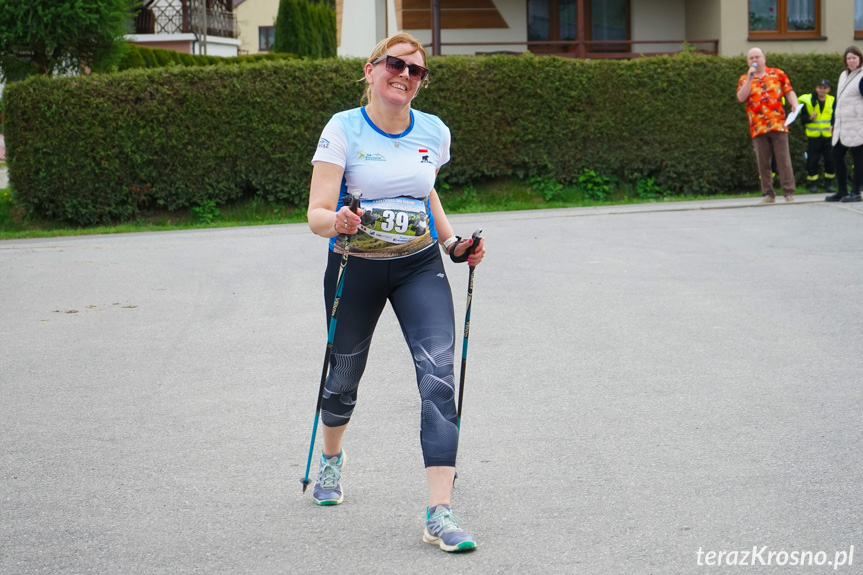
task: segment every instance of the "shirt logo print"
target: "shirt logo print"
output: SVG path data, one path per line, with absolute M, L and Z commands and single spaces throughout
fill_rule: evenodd
M 379 153 L 367 153 L 363 150 L 360 150 L 357 157 L 359 160 L 370 161 L 374 161 L 379 162 L 386 161 L 386 157 Z

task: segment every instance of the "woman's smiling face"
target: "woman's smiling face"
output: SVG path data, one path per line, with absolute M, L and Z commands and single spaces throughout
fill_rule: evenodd
M 395 56 L 404 61 L 407 65 L 399 74 L 393 74 L 386 69 L 386 61 L 384 60 L 374 65 L 370 63 L 366 64 L 365 74 L 367 82 L 372 85 L 373 92 L 387 101 L 396 104 L 409 104 L 416 94 L 422 81 L 414 80 L 409 75 L 408 65 L 414 64 L 425 67 L 425 63 L 421 54 L 415 47 L 405 43 L 392 45 L 386 55 Z

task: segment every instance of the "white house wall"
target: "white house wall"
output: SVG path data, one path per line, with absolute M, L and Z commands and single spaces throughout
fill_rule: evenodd
M 259 27 L 265 27 L 274 26 L 279 6 L 279 0 L 246 0 L 234 8 L 238 24 L 241 53 L 250 54 L 259 53 Z
M 209 56 L 224 57 L 233 57 L 237 56 L 240 43 L 239 39 L 228 38 L 212 36 L 207 36 L 206 54 Z M 193 54 L 203 54 L 203 46 L 201 42 L 195 42 L 193 49 Z
M 496 8 L 508 25 L 507 29 L 441 29 L 441 42 L 445 44 L 449 42 L 500 42 L 502 43 L 485 46 L 442 46 L 442 54 L 447 55 L 504 52 L 523 52 L 527 50 L 527 46 L 521 43 L 527 41 L 527 7 L 526 0 L 493 0 Z M 431 44 L 431 34 L 429 30 L 407 30 L 413 35 L 419 39 L 425 44 Z
M 378 30 L 380 20 L 378 14 L 379 0 L 344 0 L 342 14 L 341 42 L 338 48 L 338 57 L 351 57 L 368 58 L 373 48 L 383 37 L 384 29 Z
M 704 0 L 685 0 L 685 11 L 687 39 L 700 39 L 704 40 L 713 39 L 721 40 L 721 3 L 716 1 L 707 2 Z
M 685 0 L 632 0 L 630 17 L 631 27 L 631 40 L 684 40 L 686 36 Z M 680 50 L 680 42 L 665 44 L 633 44 L 632 52 L 649 54 L 647 53 L 675 52 Z
M 344 0 L 341 37 L 338 55 L 344 57 L 358 57 L 367 58 L 374 46 L 383 38 L 399 31 L 394 0 Z M 527 9 L 525 0 L 494 0 L 495 5 L 509 27 L 505 29 L 445 29 L 441 31 L 441 42 L 505 42 L 486 46 L 452 46 L 443 48 L 443 54 L 473 54 L 477 52 L 521 52 L 527 49 L 526 45 L 520 43 L 527 40 Z M 425 44 L 431 44 L 431 34 L 429 30 L 405 30 Z M 386 15 L 385 20 L 379 17 L 385 11 Z M 516 44 L 505 44 L 512 41 Z

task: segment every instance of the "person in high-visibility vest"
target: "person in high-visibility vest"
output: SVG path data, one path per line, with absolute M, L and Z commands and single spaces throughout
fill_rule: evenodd
M 824 160 L 824 168 L 825 190 L 832 195 L 836 192 L 833 182 L 835 177 L 835 164 L 832 152 L 832 122 L 835 98 L 829 94 L 831 88 L 830 81 L 821 78 L 816 85 L 815 92 L 802 95 L 798 101 L 805 106 L 805 110 L 801 112 L 800 117 L 805 127 L 807 139 L 807 181 L 809 193 L 818 193 L 819 167 L 821 156 Z

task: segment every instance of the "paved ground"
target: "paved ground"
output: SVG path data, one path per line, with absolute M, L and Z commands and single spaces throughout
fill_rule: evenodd
M 863 408 L 861 342 L 863 338 L 863 207 L 825 204 L 818 195 L 809 202 L 753 208 L 754 199 L 622 208 L 582 209 L 453 216 L 460 233 L 484 227 L 490 251 L 476 276 L 456 510 L 479 539 L 480 549 L 466 556 L 450 556 L 420 541 L 425 488 L 418 443 L 418 400 L 409 357 L 389 309 L 380 322 L 355 418 L 347 436 L 346 504 L 320 509 L 300 492 L 326 335 L 321 283 L 325 244 L 300 225 L 0 242 L 0 574 L 551 573 L 628 574 L 863 573 Z M 467 269 L 447 264 L 459 314 L 463 314 Z M 717 560 L 710 552 L 725 552 L 723 562 L 755 562 L 755 567 L 702 565 Z M 824 566 L 791 566 L 796 561 L 823 562 Z

